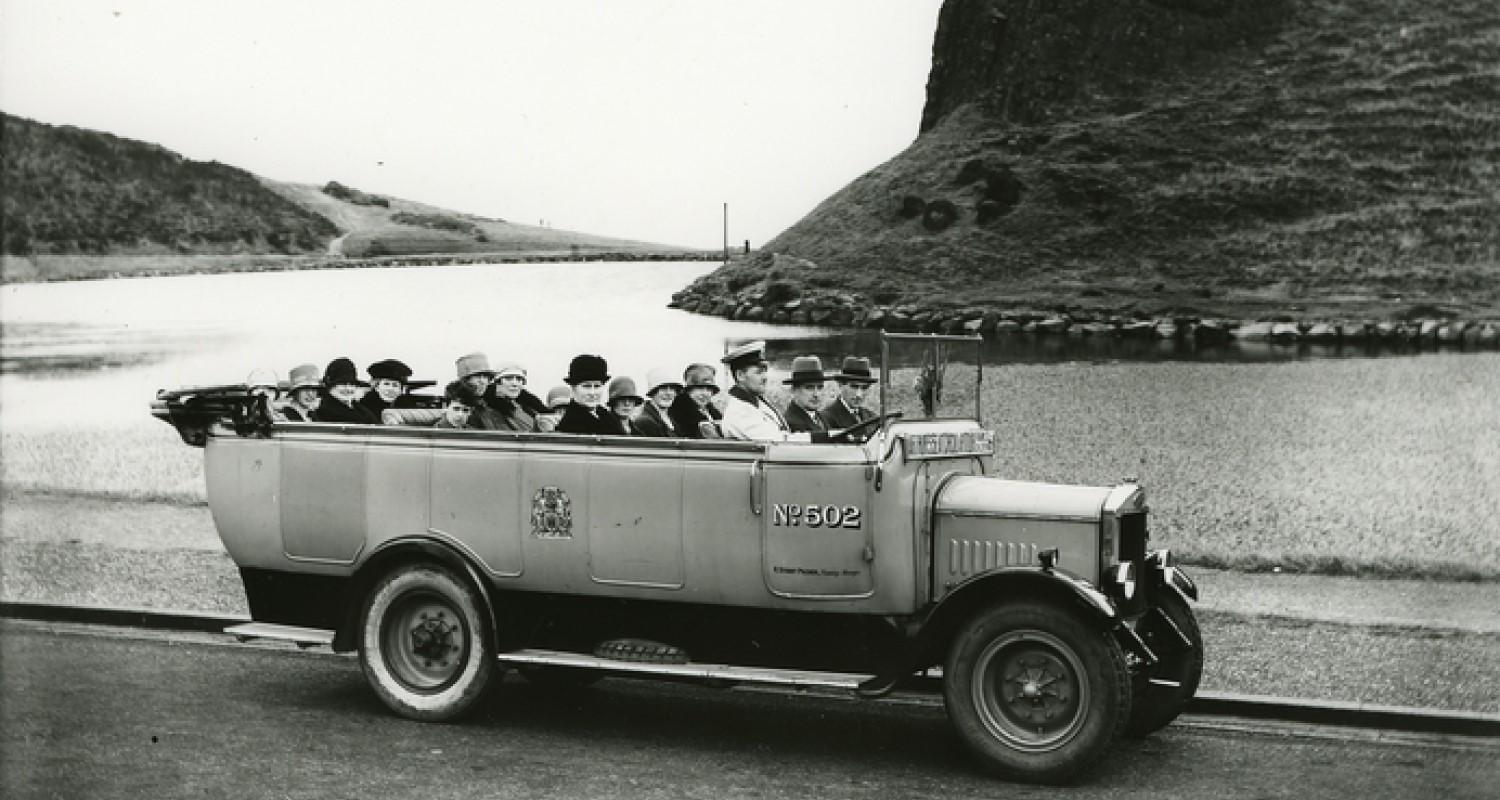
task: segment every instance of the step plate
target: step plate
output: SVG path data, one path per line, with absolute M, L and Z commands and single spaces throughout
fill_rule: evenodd
M 503 663 L 515 665 L 540 665 L 604 670 L 611 672 L 768 684 L 797 687 L 815 687 L 853 690 L 874 676 L 863 674 L 780 669 L 704 663 L 669 664 L 623 661 L 576 653 L 535 649 L 524 649 L 500 653 L 497 658 Z
M 254 622 L 224 628 L 224 633 L 235 636 L 242 641 L 253 639 L 269 639 L 293 642 L 303 646 L 318 645 L 327 646 L 333 644 L 334 632 L 329 630 Z

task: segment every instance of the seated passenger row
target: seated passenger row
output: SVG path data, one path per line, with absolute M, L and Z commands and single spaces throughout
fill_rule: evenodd
M 680 381 L 668 369 L 651 369 L 644 396 L 638 393 L 635 381 L 626 376 L 611 377 L 605 358 L 587 353 L 572 359 L 563 385 L 551 388 L 544 401 L 527 389 L 527 370 L 510 361 L 492 368 L 485 353 L 469 353 L 455 361 L 457 379 L 445 386 L 441 409 L 434 408 L 435 397 L 413 394 L 411 390 L 433 385 L 433 381 L 412 381 L 412 370 L 400 360 L 387 359 L 368 365 L 368 381 L 361 380 L 351 359 L 335 358 L 321 373 L 313 363 L 292 368 L 285 401 L 278 403 L 279 387 L 274 373 L 257 369 L 247 380 L 253 394 L 265 397 L 275 421 L 353 424 L 430 424 L 437 428 L 690 438 L 732 438 L 803 441 L 822 440 L 874 415 L 862 405 L 869 385 L 874 382 L 867 358 L 847 358 L 840 373 L 827 377 L 815 355 L 795 359 L 789 385 L 793 401 L 781 412 L 764 400 L 766 369 L 764 342 L 754 342 L 731 351 L 724 358 L 736 383 L 721 407 L 714 402 L 720 391 L 714 366 L 700 362 L 687 366 Z M 830 377 L 840 385 L 840 395 L 825 407 L 820 406 L 821 392 Z

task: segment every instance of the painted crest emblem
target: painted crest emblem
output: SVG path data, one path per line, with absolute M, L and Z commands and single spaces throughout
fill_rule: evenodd
M 532 536 L 540 538 L 572 538 L 571 500 L 563 490 L 555 486 L 543 486 L 536 491 L 533 497 L 533 503 L 531 516 Z

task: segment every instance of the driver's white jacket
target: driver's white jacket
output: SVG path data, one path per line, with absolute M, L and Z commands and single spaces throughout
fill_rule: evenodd
M 736 386 L 730 390 L 720 423 L 721 430 L 726 438 L 763 441 L 811 442 L 810 433 L 793 433 L 788 431 L 784 418 L 764 398 L 745 391 Z M 746 397 L 753 398 L 754 403 L 747 401 Z

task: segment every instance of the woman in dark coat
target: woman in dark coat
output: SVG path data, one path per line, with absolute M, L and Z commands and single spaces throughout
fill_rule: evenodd
M 557 432 L 592 435 L 626 435 L 618 418 L 605 405 L 605 386 L 609 378 L 607 362 L 601 356 L 584 354 L 575 357 L 570 364 L 568 376 L 563 381 L 573 388 L 573 398 L 567 406 L 557 427 Z
M 684 390 L 677 397 L 668 411 L 679 436 L 685 438 L 703 438 L 700 428 L 700 422 L 715 423 L 722 418 L 722 413 L 710 400 L 720 391 L 715 382 L 715 369 L 711 365 L 699 363 L 688 366 L 684 374 Z
M 353 363 L 349 358 L 337 358 L 330 362 L 323 375 L 324 396 L 313 416 L 314 421 L 347 424 L 380 424 L 381 420 L 374 417 L 370 410 L 358 403 L 359 388 L 368 385 L 359 379 Z
M 555 418 L 550 416 L 550 411 L 540 398 L 524 388 L 527 380 L 526 371 L 518 364 L 509 363 L 498 366 L 494 379 L 486 391 L 483 402 L 471 415 L 469 427 L 484 430 L 505 430 L 521 432 L 550 431 Z

